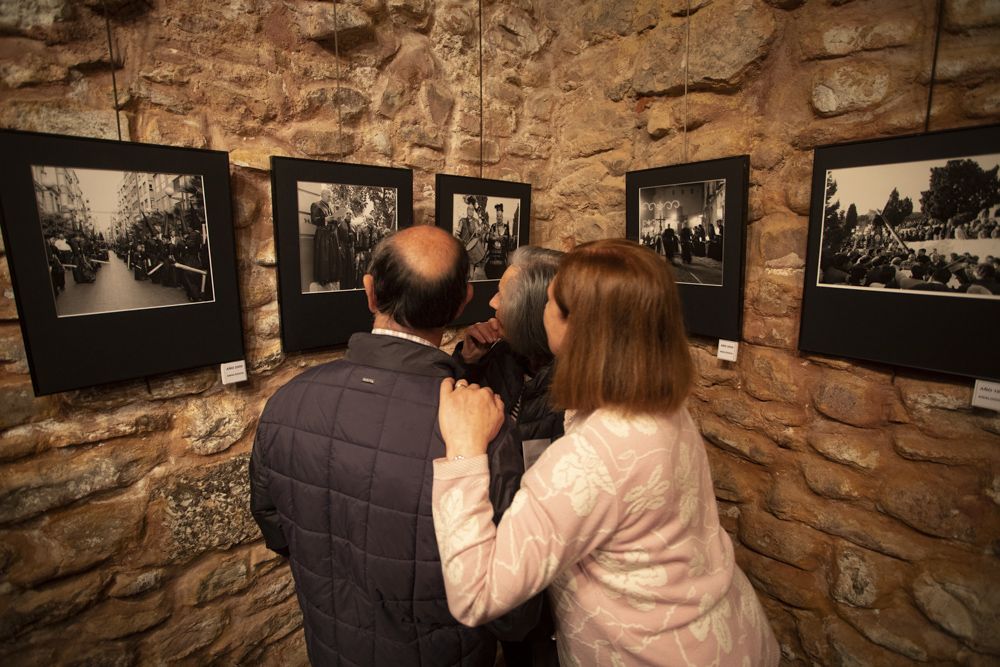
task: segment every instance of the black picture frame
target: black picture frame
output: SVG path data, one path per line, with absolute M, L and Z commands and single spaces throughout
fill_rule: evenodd
M 972 261 L 964 261 L 966 251 L 984 260 L 986 255 L 1000 256 L 1000 239 L 956 238 L 980 233 L 986 224 L 1000 225 L 1000 195 L 979 211 L 961 210 L 945 184 L 954 172 L 948 160 L 975 162 L 984 173 L 993 170 L 993 188 L 998 188 L 996 167 L 1000 158 L 1000 124 L 891 138 L 821 146 L 814 153 L 808 247 L 798 348 L 806 352 L 858 359 L 982 379 L 1000 380 L 1000 355 L 996 354 L 997 332 L 1000 327 L 1000 294 L 979 294 L 966 283 L 967 293 L 944 291 L 975 275 Z M 940 292 L 914 289 L 926 276 L 913 274 L 915 264 L 932 264 L 935 270 L 923 268 L 917 273 L 933 276 L 934 271 L 945 267 L 952 276 Z M 829 199 L 833 217 L 827 218 L 828 176 L 840 184 Z M 944 259 L 919 261 L 921 247 L 926 255 L 936 249 Z M 891 279 L 884 269 L 885 258 L 892 269 Z M 933 193 L 924 210 L 924 193 Z M 967 175 L 959 181 L 967 183 L 977 180 Z M 931 174 L 942 180 L 932 187 Z M 952 262 L 952 251 L 960 260 Z M 954 216 L 945 215 L 954 207 Z
M 358 245 L 359 252 L 348 252 L 354 258 L 343 280 L 337 279 L 346 264 L 332 259 L 327 269 L 313 263 L 311 253 L 338 252 L 342 245 L 334 240 L 326 250 L 322 250 L 318 236 L 309 237 L 310 225 L 311 213 L 302 207 L 318 202 L 324 185 L 336 192 L 336 213 L 342 224 L 347 217 L 353 230 L 373 224 L 371 208 L 350 211 L 361 200 L 370 202 L 384 193 L 395 194 L 395 230 L 403 229 L 413 224 L 413 171 L 408 169 L 271 156 L 273 218 L 278 268 L 279 301 L 282 345 L 285 352 L 296 352 L 345 344 L 353 333 L 371 330 L 372 318 L 360 279 L 367 267 L 367 258 L 380 236 L 364 233 Z M 314 279 L 317 272 L 329 271 L 331 280 L 321 283 Z
M 437 225 L 462 239 L 466 233 L 461 208 L 456 208 L 456 201 L 467 210 L 472 207 L 481 227 L 478 232 L 470 232 L 471 236 L 463 242 L 470 254 L 473 297 L 454 324 L 464 325 L 486 320 L 495 315 L 489 303 L 498 290 L 499 278 L 506 268 L 509 254 L 518 247 L 530 243 L 531 185 L 526 183 L 443 174 L 437 174 L 435 184 L 435 217 Z M 498 233 L 491 241 L 490 233 L 499 213 L 502 217 L 501 222 L 509 234 Z M 505 258 L 502 264 L 494 260 L 501 252 Z M 509 210 L 512 206 L 516 207 L 514 213 Z
M 34 392 L 40 395 L 243 359 L 244 349 L 236 267 L 228 156 L 225 152 L 6 130 L 0 132 L 0 205 L 5 246 Z
M 681 298 L 687 334 L 736 341 L 740 340 L 742 328 L 744 266 L 749 168 L 749 156 L 743 155 L 706 161 L 650 168 L 626 173 L 626 237 L 654 249 L 672 264 Z M 688 228 L 689 249 L 684 251 L 683 228 Z M 723 222 L 719 233 L 718 219 Z

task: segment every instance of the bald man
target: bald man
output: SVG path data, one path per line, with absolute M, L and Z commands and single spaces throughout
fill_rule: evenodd
M 261 416 L 250 462 L 251 507 L 268 547 L 289 558 L 303 620 L 309 659 L 313 665 L 405 666 L 432 665 L 493 666 L 496 655 L 496 637 L 517 640 L 535 624 L 539 606 L 526 605 L 486 628 L 467 628 L 455 621 L 448 609 L 431 512 L 432 460 L 446 455 L 437 424 L 440 379 L 460 376 L 460 367 L 439 348 L 445 327 L 459 315 L 471 296 L 468 254 L 456 238 L 437 227 L 416 226 L 387 237 L 375 249 L 363 284 L 375 325 L 371 332 L 352 335 L 345 358 L 306 371 L 273 394 Z M 490 496 L 498 520 L 519 486 L 523 465 L 515 428 L 508 422 L 490 446 Z

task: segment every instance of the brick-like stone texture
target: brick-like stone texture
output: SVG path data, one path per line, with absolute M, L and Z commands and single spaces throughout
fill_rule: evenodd
M 33 397 L 6 255 L 0 258 L 0 664 L 307 664 L 293 581 L 285 560 L 264 548 L 248 510 L 247 456 L 265 399 L 302 369 L 337 358 L 343 350 L 287 355 L 282 350 L 269 170 L 271 154 L 413 168 L 415 222 L 434 224 L 434 173 L 462 173 L 483 176 L 532 183 L 532 241 L 557 248 L 625 233 L 624 175 L 627 171 L 741 154 L 751 155 L 742 344 L 738 363 L 718 361 L 714 341 L 692 340 L 697 378 L 689 406 L 703 431 L 724 527 L 771 620 L 787 665 L 995 664 L 999 659 L 1000 415 L 970 407 L 971 381 L 797 352 L 810 209 L 813 149 L 821 144 L 919 132 L 923 129 L 937 10 L 936 0 L 491 1 L 483 5 L 484 95 L 480 120 L 479 19 L 474 3 L 421 0 L 170 2 L 34 0 L 0 3 L 0 127 L 116 139 L 110 68 L 115 67 L 124 139 L 229 152 L 237 258 L 250 382 L 222 387 L 216 368 L 197 369 L 39 398 Z M 1000 8 L 987 0 L 945 2 L 931 128 L 942 129 L 1000 122 Z M 108 56 L 105 11 L 110 15 L 116 58 Z

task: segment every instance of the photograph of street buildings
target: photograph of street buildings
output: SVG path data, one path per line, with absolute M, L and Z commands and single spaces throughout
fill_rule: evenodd
M 202 176 L 73 168 L 35 165 L 32 170 L 38 210 L 58 317 L 174 306 L 213 300 L 213 287 Z
M 672 265 L 677 282 L 683 284 L 698 284 L 721 286 L 723 282 L 723 259 L 726 179 L 716 179 L 705 181 L 653 186 L 639 189 L 639 209 L 640 243 L 656 252 Z

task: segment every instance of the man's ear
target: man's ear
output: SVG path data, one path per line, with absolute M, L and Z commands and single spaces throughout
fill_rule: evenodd
M 471 300 L 474 292 L 473 287 L 471 283 L 467 283 L 467 292 L 465 297 L 454 318 L 457 319 L 463 312 L 465 308 Z
M 368 307 L 371 313 L 375 315 L 378 311 L 374 290 L 374 280 L 371 274 L 366 273 L 363 277 L 363 284 L 367 300 Z

